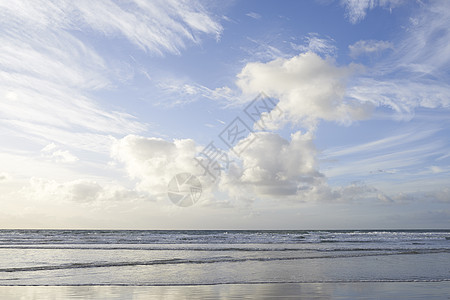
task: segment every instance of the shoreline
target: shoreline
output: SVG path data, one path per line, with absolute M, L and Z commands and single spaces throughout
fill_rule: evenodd
M 220 299 L 255 297 L 259 299 L 267 299 L 279 297 L 287 298 L 292 297 L 301 297 L 307 299 L 356 299 L 360 298 L 369 299 L 447 299 L 450 294 L 450 279 L 440 281 L 419 281 L 415 282 L 407 281 L 373 282 L 375 281 L 355 282 L 277 283 L 255 283 L 237 284 L 233 283 L 198 285 L 162 285 L 156 286 L 132 285 L 84 285 L 74 286 L 70 285 L 58 286 L 0 286 L 0 293 L 4 299 L 38 299 L 42 298 L 69 299 L 126 299 L 145 299 L 149 297 L 169 299 L 184 299 L 197 298 Z

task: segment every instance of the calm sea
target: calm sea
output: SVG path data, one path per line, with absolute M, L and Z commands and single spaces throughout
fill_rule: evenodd
M 0 230 L 0 285 L 190 285 L 232 283 L 291 283 L 314 282 L 419 281 L 450 281 L 450 230 L 360 230 L 336 231 L 332 230 L 284 231 L 230 231 L 214 230 L 210 231 L 98 230 Z

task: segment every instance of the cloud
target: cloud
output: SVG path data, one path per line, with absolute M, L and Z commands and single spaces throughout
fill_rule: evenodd
M 316 151 L 312 141 L 312 135 L 298 132 L 291 135 L 291 140 L 289 141 L 274 133 L 264 132 L 260 132 L 252 143 L 243 152 L 241 148 L 249 141 L 243 140 L 236 146 L 236 150 L 241 153 L 240 158 L 240 164 L 233 164 L 229 171 L 224 177 L 221 183 L 223 187 L 227 186 L 231 195 L 237 195 L 242 186 L 247 186 L 252 193 L 261 196 L 289 196 L 296 195 L 299 189 L 303 189 L 321 179 L 322 175 L 316 170 L 316 166 L 315 157 Z
M 0 182 L 5 182 L 10 180 L 11 178 L 11 177 L 8 173 L 2 172 L 0 174 Z
M 41 150 L 41 152 L 44 156 L 45 157 L 55 161 L 56 162 L 69 163 L 73 163 L 79 160 L 78 158 L 67 150 L 61 150 L 56 144 L 52 143 L 50 143 Z
M 199 2 L 193 2 L 188 4 L 183 1 L 133 1 L 130 3 L 124 3 L 113 1 L 105 2 L 77 2 L 70 5 L 68 12 L 75 15 L 80 14 L 77 19 L 82 21 L 82 26 L 86 25 L 103 34 L 110 35 L 120 34 L 139 47 L 153 52 L 161 54 L 166 51 L 173 53 L 179 53 L 180 49 L 185 48 L 185 41 L 198 42 L 197 33 L 215 34 L 218 38 L 223 28 L 211 18 Z
M 93 94 L 106 89 L 113 89 L 132 75 L 126 66 L 110 57 L 102 56 L 103 48 L 96 49 L 88 39 L 93 36 L 104 42 L 119 38 L 151 54 L 162 55 L 169 53 L 177 54 L 191 44 L 198 44 L 202 35 L 212 35 L 219 38 L 222 28 L 199 2 L 192 2 L 187 4 L 183 1 L 117 1 L 103 1 L 99 2 L 79 1 L 60 1 L 50 4 L 43 1 L 35 1 L 8 3 L 0 2 L 0 26 L 4 29 L 0 33 L 0 122 L 2 126 L 9 129 L 14 136 L 22 136 L 30 140 L 36 140 L 41 144 L 47 143 L 51 140 L 57 141 L 61 144 L 80 144 L 78 140 L 90 140 L 94 134 L 105 144 L 109 143 L 108 135 L 121 135 L 141 132 L 147 129 L 148 124 L 141 123 L 134 116 L 99 101 Z M 59 158 L 68 159 L 67 153 L 58 153 Z
M 421 6 L 421 10 L 416 12 L 412 17 L 412 21 L 406 28 L 405 34 L 396 44 L 395 48 L 390 51 L 390 55 L 377 62 L 366 74 L 356 78 L 349 85 L 347 95 L 355 99 L 372 103 L 377 106 L 387 106 L 396 112 L 398 119 L 411 119 L 414 115 L 414 110 L 419 107 L 430 108 L 450 108 L 450 90 L 448 69 L 450 68 L 450 47 L 447 41 L 450 39 L 450 1 L 432 1 L 427 5 Z
M 202 149 L 191 139 L 184 139 L 169 141 L 159 138 L 129 135 L 121 139 L 118 139 L 113 146 L 111 154 L 114 159 L 124 164 L 127 174 L 133 179 L 137 180 L 136 187 L 138 191 L 147 193 L 155 200 L 167 200 L 167 188 L 168 184 L 173 177 L 180 173 L 190 173 L 200 178 L 204 189 L 203 199 L 207 198 L 205 189 L 212 184 L 212 179 L 208 176 L 203 176 L 204 170 L 195 158 Z
M 227 103 L 233 101 L 237 101 L 238 95 L 235 91 L 226 86 L 219 88 L 212 89 L 194 82 L 174 78 L 168 79 L 161 80 L 155 85 L 160 92 L 160 96 L 156 98 L 164 99 L 161 101 L 152 103 L 156 106 L 170 107 L 186 105 L 201 99 L 209 99 L 215 101 L 219 101 Z
M 353 157 L 362 154 L 368 154 L 372 155 L 378 153 L 391 152 L 395 149 L 404 148 L 411 149 L 418 145 L 428 145 L 431 138 L 435 143 L 438 142 L 434 136 L 440 130 L 437 128 L 414 128 L 413 130 L 401 131 L 374 141 L 369 142 L 357 145 L 353 144 L 345 147 L 331 148 L 325 150 L 321 153 L 328 158 L 336 157 L 349 156 Z
M 310 33 L 304 38 L 305 44 L 303 45 L 298 45 L 291 43 L 293 49 L 303 52 L 313 52 L 319 54 L 323 54 L 327 56 L 335 56 L 337 51 L 335 44 L 334 46 L 335 41 L 330 38 L 322 38 L 316 33 Z
M 66 149 L 65 151 L 61 150 L 57 150 L 51 154 L 54 159 L 58 162 L 69 163 L 73 163 L 79 160 L 79 159 L 68 151 Z
M 385 50 L 389 49 L 393 49 L 393 44 L 390 42 L 385 41 L 369 40 L 361 40 L 350 46 L 349 45 L 350 55 L 353 58 L 355 58 L 362 55 L 377 54 Z
M 261 15 L 257 13 L 253 12 L 250 12 L 245 15 L 248 16 L 251 18 L 256 19 L 260 19 L 261 17 Z
M 437 166 L 431 166 L 430 169 L 432 173 L 440 173 L 444 171 L 441 167 Z
M 450 189 L 447 187 L 443 187 L 438 190 L 421 191 L 417 191 L 397 192 L 391 196 L 392 201 L 399 203 L 409 203 L 413 202 L 422 203 L 425 201 L 429 203 L 431 202 L 442 203 L 446 203 L 444 204 L 450 203 Z
M 406 33 L 403 39 L 398 44 L 398 49 L 391 58 L 399 63 L 394 66 L 404 71 L 408 71 L 414 73 L 414 78 L 418 75 L 432 75 L 445 78 L 448 77 L 448 71 L 450 64 L 450 46 L 448 42 L 450 37 L 450 33 L 448 29 L 450 25 L 450 2 L 446 1 L 431 1 L 426 5 L 422 5 L 420 10 L 415 13 L 410 19 L 410 23 L 405 26 Z M 386 64 L 392 64 L 392 61 L 387 61 Z
M 276 199 L 283 199 L 282 203 L 288 204 L 306 202 L 323 201 L 327 202 L 334 201 L 341 202 L 358 201 L 367 197 L 376 198 L 377 189 L 361 184 L 355 184 L 334 188 L 328 185 L 325 176 L 318 171 L 317 154 L 313 141 L 313 132 L 304 133 L 298 132 L 291 135 L 290 140 L 285 139 L 276 133 L 264 132 L 259 132 L 256 139 L 246 148 L 246 139 L 240 141 L 233 149 L 241 155 L 236 155 L 230 150 L 228 154 L 230 161 L 228 165 L 215 180 L 209 176 L 194 158 L 198 158 L 202 148 L 190 139 L 168 141 L 159 138 L 130 135 L 116 141 L 111 154 L 114 159 L 124 164 L 127 173 L 136 183 L 136 191 L 155 201 L 164 201 L 169 203 L 167 194 L 168 184 L 176 174 L 188 172 L 194 175 L 200 180 L 203 189 L 200 201 L 197 205 L 219 208 L 223 206 L 247 209 L 253 206 L 256 199 L 265 199 L 269 201 Z
M 229 168 L 221 177 L 218 187 L 220 191 L 226 194 L 232 205 L 238 205 L 243 203 L 250 207 L 255 201 L 263 199 L 287 205 L 309 202 L 356 202 L 368 199 L 377 200 L 377 195 L 383 194 L 375 188 L 360 182 L 353 182 L 346 185 L 335 187 L 329 185 L 326 178 L 319 170 L 319 164 L 317 158 L 318 152 L 314 144 L 314 137 L 313 132 L 302 133 L 299 131 L 292 134 L 288 140 L 275 133 L 269 132 L 259 132 L 256 139 L 248 145 L 246 139 L 240 141 L 234 150 L 241 155 L 234 159 Z M 245 146 L 245 150 L 239 149 Z
M 406 181 L 418 176 L 422 169 L 429 169 L 428 160 L 434 157 L 438 157 L 447 152 L 448 144 L 445 139 L 439 136 L 442 132 L 437 128 L 410 128 L 407 130 L 401 130 L 385 137 L 377 140 L 361 144 L 352 144 L 337 148 L 331 148 L 326 150 L 321 153 L 321 159 L 331 161 L 326 165 L 330 165 L 323 172 L 328 176 L 334 178 L 339 178 L 339 177 L 367 179 L 367 177 L 374 178 L 380 178 L 388 183 L 395 179 L 397 184 L 399 180 Z
M 391 10 L 396 7 L 400 6 L 405 0 L 341 0 L 341 4 L 345 7 L 346 11 L 347 17 L 352 24 L 355 24 L 359 22 L 364 19 L 366 15 L 368 10 L 371 10 L 377 7 L 381 7 L 382 8 Z
M 143 200 L 145 199 L 143 195 L 136 192 L 136 191 L 127 189 L 115 183 L 101 184 L 95 180 L 85 179 L 80 179 L 72 181 L 62 182 L 35 177 L 30 179 L 29 184 L 23 187 L 19 192 L 21 196 L 34 202 L 70 202 L 90 204 L 94 204 L 98 202 L 106 202 L 108 203 L 120 201 L 119 202 L 139 200 Z
M 450 86 L 444 82 L 437 81 L 424 78 L 415 78 L 403 77 L 387 80 L 380 78 L 374 78 L 362 77 L 355 79 L 351 86 L 349 86 L 347 93 L 349 97 L 363 101 L 370 102 L 377 106 L 384 106 L 389 107 L 397 114 L 396 118 L 400 120 L 410 120 L 414 115 L 414 110 L 419 107 L 429 108 L 450 107 L 450 98 L 447 96 L 450 92 Z
M 287 56 L 282 49 L 278 48 L 282 46 L 282 42 L 277 40 L 272 36 L 268 36 L 261 39 L 253 39 L 247 36 L 247 40 L 251 43 L 247 46 L 241 46 L 240 49 L 247 53 L 248 58 L 244 59 L 245 62 L 252 60 L 266 61 L 275 59 L 281 57 L 285 57 Z
M 347 79 L 355 72 L 357 66 L 338 67 L 330 60 L 323 59 L 314 53 L 308 52 L 293 57 L 289 59 L 279 58 L 266 63 L 255 62 L 247 64 L 238 75 L 237 84 L 245 94 L 256 94 L 263 92 L 280 100 L 278 106 L 284 113 L 281 118 L 296 125 L 301 124 L 310 128 L 314 127 L 319 120 L 334 121 L 340 123 L 350 123 L 355 120 L 367 118 L 371 111 L 371 105 L 366 104 L 362 101 L 348 101 L 345 97 Z
M 188 4 L 183 1 L 152 1 L 152 2 L 136 0 L 128 2 L 112 1 L 91 2 L 87 1 L 61 1 L 56 4 L 50 4 L 40 1 L 31 1 L 27 3 L 11 3 L 0 8 L 5 12 L 3 21 L 18 24 L 27 24 L 41 29 L 53 28 L 57 31 L 71 29 L 76 30 L 90 28 L 103 35 L 114 37 L 119 35 L 124 37 L 137 46 L 145 50 L 160 54 L 164 52 L 179 53 L 185 46 L 185 41 L 198 42 L 197 34 L 202 33 L 207 34 L 220 35 L 222 28 L 209 14 L 200 3 L 195 1 Z

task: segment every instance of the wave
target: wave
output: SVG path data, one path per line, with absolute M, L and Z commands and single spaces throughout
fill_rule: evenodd
M 184 259 L 178 258 L 157 260 L 143 261 L 111 262 L 76 263 L 40 266 L 20 267 L 0 268 L 0 273 L 22 272 L 45 271 L 69 269 L 103 268 L 110 267 L 125 267 L 140 266 L 163 265 L 194 264 L 228 263 L 241 262 L 259 262 L 282 261 L 313 259 L 331 259 L 346 258 L 361 257 L 376 256 L 399 255 L 411 255 L 449 252 L 446 250 L 444 251 L 403 251 L 387 253 L 364 253 L 341 255 L 304 256 L 298 257 L 270 257 L 248 258 L 235 258 L 228 256 L 198 259 Z
M 213 252 L 340 252 L 363 251 L 413 251 L 417 250 L 426 251 L 446 251 L 450 252 L 450 248 L 439 247 L 437 248 L 430 248 L 416 247 L 412 248 L 400 247 L 382 248 L 384 247 L 375 248 L 347 248 L 347 247 L 327 249 L 313 248 L 299 248 L 279 247 L 269 248 L 247 247 L 182 247 L 178 246 L 170 247 L 146 247 L 138 246 L 134 247 L 120 246 L 103 247 L 101 246 L 96 247 L 84 246 L 75 246 L 69 245 L 65 246 L 55 245 L 50 246 L 20 245 L 14 245 L 10 246 L 0 246 L 0 249 L 52 250 L 90 250 L 113 251 L 121 250 L 136 251 L 178 251 Z M 412 244 L 416 246 L 423 246 L 423 244 Z
M 18 283 L 10 284 L 1 284 L 0 286 L 30 286 L 32 287 L 37 286 L 42 287 L 53 286 L 76 287 L 104 286 L 131 287 L 167 287 L 202 286 L 233 285 L 252 285 L 265 284 L 263 285 L 278 284 L 330 284 L 363 283 L 433 283 L 450 282 L 450 278 L 443 278 L 441 279 L 366 279 L 356 280 L 352 279 L 350 280 L 333 280 L 289 281 L 235 281 L 194 283 L 118 283 L 100 283 L 66 284 L 68 283 L 60 284 L 56 283 L 48 284 L 28 284 L 30 283 L 22 284 Z
M 450 239 L 450 230 L 311 230 L 307 231 L 301 230 L 235 230 L 231 231 L 217 230 L 195 230 L 189 231 L 181 230 L 82 230 L 0 230 L 0 245 L 57 244 L 143 244 L 251 244 L 290 244 L 343 243 L 426 243 L 448 243 Z

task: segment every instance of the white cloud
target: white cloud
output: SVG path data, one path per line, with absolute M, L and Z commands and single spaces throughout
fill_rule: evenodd
M 61 1 L 55 4 L 37 1 L 28 2 L 0 3 L 1 18 L 0 23 L 5 29 L 0 34 L 0 97 L 6 99 L 0 102 L 3 118 L 24 120 L 28 122 L 49 124 L 67 128 L 73 125 L 79 125 L 92 130 L 112 132 L 136 132 L 142 130 L 143 126 L 134 120 L 132 116 L 118 112 L 106 112 L 86 95 L 86 91 L 111 87 L 114 73 L 114 64 L 103 59 L 91 46 L 69 32 L 89 27 L 98 33 L 111 37 L 122 34 L 131 42 L 142 48 L 155 53 L 173 52 L 178 53 L 185 45 L 185 40 L 198 42 L 197 33 L 220 34 L 221 26 L 212 19 L 199 3 L 186 4 L 178 1 L 160 2 L 162 3 L 139 1 L 128 3 L 110 1 L 96 2 L 76 1 Z
M 171 78 L 173 79 L 168 79 L 160 80 L 156 85 L 161 94 L 158 98 L 163 99 L 162 101 L 152 103 L 155 105 L 169 107 L 185 105 L 196 101 L 200 99 L 208 99 L 216 101 L 228 102 L 237 100 L 238 96 L 236 92 L 226 86 L 218 88 L 212 89 L 191 81 Z
M 397 113 L 396 119 L 404 120 L 410 120 L 414 115 L 414 110 L 419 107 L 432 108 L 437 108 L 442 107 L 446 108 L 450 107 L 450 97 L 446 96 L 450 94 L 450 86 L 444 82 L 417 77 L 402 77 L 401 78 L 385 80 L 382 78 L 376 78 L 362 77 L 355 79 L 351 86 L 347 89 L 347 95 L 352 98 L 362 101 L 370 102 L 377 106 L 387 106 Z
M 341 4 L 346 8 L 347 17 L 352 24 L 355 24 L 359 22 L 364 19 L 366 15 L 368 10 L 371 10 L 377 7 L 381 7 L 382 8 L 391 10 L 396 7 L 400 6 L 405 0 L 341 0 Z
M 440 167 L 438 166 L 431 166 L 430 169 L 432 173 L 440 173 L 445 171 Z
M 51 143 L 47 145 L 40 151 L 43 152 L 50 152 L 54 151 L 58 148 L 56 144 L 55 143 Z
M 377 54 L 385 50 L 389 49 L 393 49 L 393 44 L 390 42 L 385 41 L 369 40 L 360 40 L 354 44 L 349 46 L 350 54 L 351 57 L 355 58 L 361 55 Z
M 303 45 L 298 45 L 291 43 L 292 48 L 302 52 L 313 52 L 319 54 L 323 54 L 327 56 L 335 56 L 338 48 L 334 45 L 335 41 L 330 38 L 324 38 L 320 37 L 317 33 L 310 33 L 304 38 L 305 42 Z
M 361 144 L 350 144 L 344 147 L 333 148 L 323 151 L 319 157 L 321 164 L 321 170 L 333 183 L 345 184 L 352 180 L 362 180 L 368 185 L 375 187 L 382 195 L 377 198 L 381 200 L 398 202 L 418 198 L 424 202 L 434 201 L 437 197 L 428 197 L 425 195 L 434 195 L 447 187 L 449 169 L 444 165 L 434 165 L 440 157 L 448 153 L 448 142 L 443 131 L 438 128 L 426 128 L 416 127 L 406 124 L 407 130 L 402 129 L 380 139 Z
M 73 163 L 79 160 L 79 159 L 68 151 L 66 149 L 65 151 L 61 150 L 58 150 L 52 153 L 52 157 L 57 161 L 55 162 L 72 163 Z
M 312 132 L 305 133 L 297 132 L 291 135 L 290 140 L 285 139 L 275 133 L 265 132 L 259 132 L 256 139 L 247 146 L 247 140 L 243 140 L 235 147 L 236 151 L 240 152 L 240 156 L 234 160 L 229 169 L 220 179 L 219 189 L 226 194 L 232 205 L 244 204 L 250 207 L 256 201 L 264 199 L 281 204 L 286 204 L 320 202 L 351 202 L 364 200 L 368 198 L 376 199 L 380 191 L 362 183 L 352 183 L 343 186 L 333 187 L 328 184 L 325 176 L 320 172 L 317 157 L 318 152 L 313 144 L 314 138 Z
M 137 189 L 138 191 L 147 193 L 157 200 L 167 200 L 167 187 L 169 182 L 176 174 L 187 172 L 199 177 L 204 173 L 204 169 L 199 165 L 195 158 L 201 150 L 192 139 L 185 139 L 169 141 L 159 138 L 150 138 L 134 135 L 130 135 L 116 141 L 112 150 L 112 157 L 120 162 L 124 164 L 126 170 L 130 177 L 137 180 Z M 208 198 L 205 193 L 212 180 L 209 176 L 203 176 L 200 178 L 204 189 L 204 194 L 203 199 Z
M 416 128 L 413 130 L 409 130 L 405 132 L 396 133 L 392 135 L 370 142 L 357 145 L 353 144 L 345 147 L 333 148 L 326 149 L 321 153 L 328 158 L 347 156 L 356 156 L 362 154 L 370 154 L 387 152 L 387 151 L 391 152 L 397 148 L 406 148 L 410 149 L 414 147 L 413 143 L 417 143 L 421 145 L 428 144 L 426 141 L 427 138 L 431 138 L 440 130 L 435 128 L 431 129 L 423 128 L 422 129 Z M 435 138 L 433 138 L 434 142 L 437 142 Z
M 8 181 L 12 178 L 11 177 L 8 173 L 2 172 L 0 174 L 0 182 L 3 182 Z
M 50 143 L 41 150 L 41 152 L 44 156 L 45 157 L 50 159 L 56 162 L 69 163 L 73 163 L 79 160 L 78 158 L 67 150 L 63 150 L 58 147 L 55 143 Z
M 317 182 L 321 180 L 322 175 L 318 172 L 315 160 L 316 152 L 315 148 L 312 142 L 312 137 L 311 133 L 301 134 L 301 132 L 297 132 L 291 135 L 291 140 L 289 141 L 274 133 L 264 132 L 260 132 L 252 143 L 240 154 L 240 164 L 233 164 L 221 183 L 223 189 L 227 190 L 233 196 L 241 195 L 241 189 L 245 187 L 248 191 L 247 194 L 255 194 L 258 196 L 288 196 L 297 195 L 300 189 L 308 189 Z M 249 142 L 243 139 L 236 147 L 237 152 L 241 152 L 241 148 Z
M 75 40 L 66 33 L 54 34 L 45 31 L 29 30 L 35 33 L 29 38 L 23 38 L 22 33 L 23 28 L 9 28 L 14 37 L 5 36 L 0 33 L 0 47 L 5 51 L 0 51 L 0 118 L 5 125 L 15 128 L 21 128 L 23 132 L 28 132 L 26 127 L 31 124 L 62 128 L 66 130 L 77 126 L 85 130 L 117 133 L 125 131 L 139 131 L 146 127 L 135 121 L 132 116 L 115 111 L 109 112 L 105 111 L 91 98 L 86 94 L 89 90 L 103 88 L 110 84 L 104 74 L 106 67 L 103 63 L 97 63 L 94 52 L 85 48 L 82 44 Z
M 260 19 L 261 17 L 261 15 L 257 13 L 253 12 L 250 12 L 245 15 L 248 16 L 254 19 Z
M 448 42 L 450 35 L 448 29 L 450 25 L 450 1 L 433 1 L 426 5 L 421 6 L 421 10 L 416 13 L 412 19 L 416 20 L 407 26 L 405 34 L 396 44 L 390 55 L 380 61 L 363 76 L 358 77 L 349 85 L 348 96 L 364 101 L 369 101 L 378 106 L 387 106 L 393 109 L 399 119 L 411 119 L 414 115 L 414 110 L 419 107 L 432 108 L 450 108 L 450 87 L 448 70 L 450 66 L 450 47 Z
M 407 149 L 394 150 L 390 153 L 377 154 L 376 152 L 369 151 L 365 156 L 352 159 L 343 160 L 339 165 L 323 172 L 329 177 L 342 176 L 353 176 L 360 177 L 367 176 L 374 173 L 380 173 L 397 174 L 396 178 L 401 178 L 405 179 L 409 176 L 415 176 L 417 171 L 413 171 L 408 168 L 416 166 L 415 169 L 431 157 L 442 153 L 442 150 L 440 149 L 443 145 L 439 143 L 428 144 Z M 388 170 L 395 169 L 397 170 L 394 172 Z
M 220 25 L 214 21 L 212 19 L 198 2 L 193 2 L 189 4 L 179 1 L 154 1 L 150 2 L 137 0 L 127 4 L 115 1 L 99 2 L 75 2 L 68 12 L 71 14 L 81 14 L 79 18 L 83 21 L 82 26 L 86 24 L 94 29 L 107 35 L 112 35 L 119 34 L 124 36 L 133 43 L 144 49 L 161 54 L 166 51 L 174 53 L 179 53 L 180 49 L 185 48 L 185 41 L 197 42 L 196 33 L 202 33 L 213 34 L 218 37 L 222 29 Z
M 448 29 L 450 26 L 450 1 L 430 1 L 429 4 L 421 6 L 421 10 L 414 15 L 414 22 L 407 24 L 405 36 L 398 45 L 398 51 L 395 52 L 392 59 L 398 63 L 393 66 L 401 70 L 406 70 L 412 72 L 416 78 L 419 75 L 432 75 L 443 78 L 447 77 L 450 64 L 450 46 L 448 42 L 450 38 L 450 33 Z M 386 64 L 393 65 L 391 61 L 387 61 Z
M 31 178 L 29 184 L 22 188 L 19 193 L 25 199 L 29 199 L 35 202 L 35 201 L 47 203 L 58 202 L 58 203 L 65 202 L 90 203 L 94 204 L 97 202 L 118 202 L 140 200 L 145 199 L 142 194 L 137 193 L 136 191 L 127 189 L 121 186 L 116 183 L 102 184 L 94 180 L 88 179 L 81 179 L 65 182 L 58 182 L 54 180 L 50 180 L 41 178 Z
M 314 53 L 309 52 L 287 59 L 279 58 L 267 63 L 256 62 L 247 64 L 238 75 L 237 84 L 245 94 L 256 94 L 263 92 L 280 100 L 278 105 L 284 113 L 282 118 L 294 124 L 301 124 L 310 127 L 314 127 L 320 119 L 342 123 L 347 123 L 366 118 L 371 110 L 371 106 L 359 101 L 349 101 L 345 99 L 346 81 L 355 70 L 357 66 L 339 67 L 330 60 L 323 59 Z
M 99 1 L 59 1 L 50 3 L 40 0 L 15 2 L 0 1 L 0 49 L 0 123 L 11 139 L 20 137 L 41 145 L 54 141 L 61 145 L 102 153 L 112 145 L 110 135 L 122 135 L 142 132 L 149 126 L 137 120 L 134 116 L 122 111 L 118 104 L 112 110 L 109 101 L 101 104 L 93 94 L 101 90 L 112 89 L 131 76 L 130 67 L 107 56 L 102 56 L 104 49 L 94 47 L 88 38 L 94 36 L 98 41 L 106 42 L 119 38 L 152 54 L 179 53 L 187 46 L 200 43 L 202 35 L 220 36 L 222 27 L 200 3 L 192 2 L 188 4 L 183 1 Z M 68 162 L 77 160 L 67 149 L 53 153 L 55 160 Z
M 167 194 L 168 183 L 176 174 L 186 172 L 196 175 L 201 182 L 203 189 L 200 202 L 195 205 L 210 207 L 220 207 L 224 206 L 245 209 L 249 209 L 257 199 L 264 199 L 270 201 L 281 198 L 285 204 L 292 203 L 323 201 L 338 201 L 343 202 L 354 201 L 370 197 L 376 198 L 375 189 L 361 184 L 352 184 L 345 186 L 333 188 L 328 185 L 325 177 L 319 172 L 316 158 L 317 152 L 314 145 L 312 132 L 305 133 L 295 132 L 288 141 L 277 134 L 266 132 L 259 132 L 257 137 L 245 150 L 241 149 L 246 143 L 245 138 L 233 149 L 241 154 L 237 157 L 230 150 L 229 154 L 230 162 L 228 168 L 224 168 L 215 182 L 193 158 L 198 156 L 202 148 L 196 145 L 194 141 L 189 139 L 169 141 L 158 138 L 152 138 L 130 135 L 122 139 L 117 140 L 112 150 L 112 157 L 124 165 L 128 175 L 136 181 L 136 191 L 148 195 L 150 199 L 170 203 Z
M 272 60 L 281 57 L 286 57 L 287 55 L 279 47 L 283 41 L 274 40 L 274 36 L 268 36 L 261 39 L 254 39 L 247 36 L 247 40 L 251 43 L 247 46 L 241 46 L 241 50 L 247 53 L 248 58 L 244 59 L 243 61 L 247 62 L 251 60 L 265 61 Z
M 89 1 L 60 1 L 55 4 L 50 4 L 44 1 L 31 1 L 16 3 L 6 3 L 0 4 L 1 9 L 5 12 L 4 21 L 31 25 L 40 28 L 53 28 L 57 30 L 78 29 L 89 27 L 102 34 L 109 36 L 122 35 L 137 46 L 150 51 L 161 54 L 165 52 L 179 53 L 185 46 L 185 41 L 197 42 L 199 37 L 195 36 L 200 33 L 220 35 L 222 28 L 197 1 L 188 4 L 183 1 L 145 1 L 137 0 L 132 2 L 108 1 L 95 2 Z

